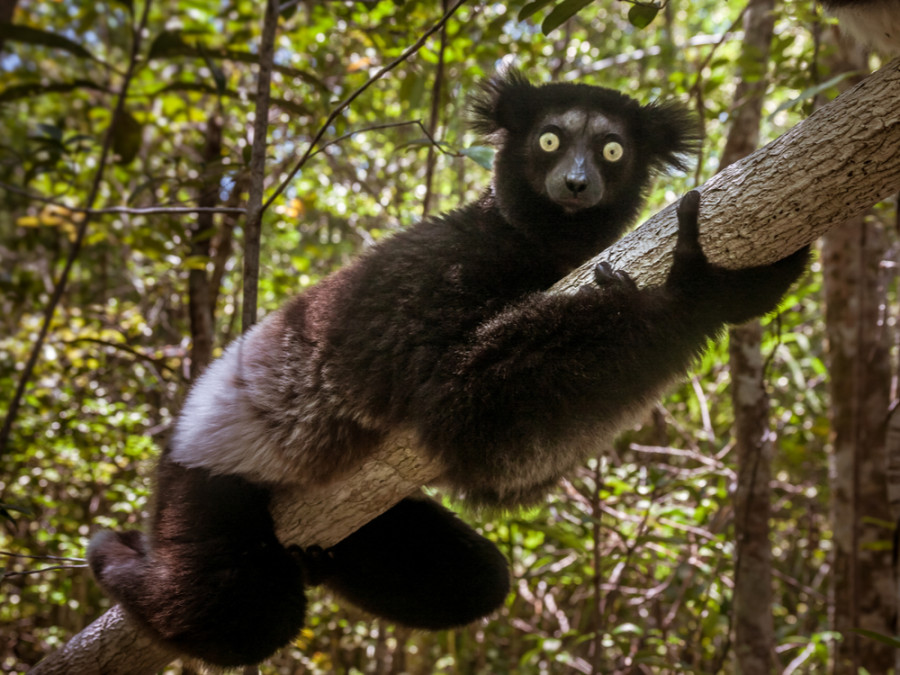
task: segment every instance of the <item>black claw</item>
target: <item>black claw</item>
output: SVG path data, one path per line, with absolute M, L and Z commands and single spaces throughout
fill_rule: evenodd
M 598 286 L 602 286 L 606 284 L 611 280 L 614 270 L 611 264 L 606 261 L 601 261 L 594 267 L 594 279 Z
M 602 288 L 606 288 L 615 285 L 630 289 L 637 289 L 636 282 L 624 271 L 615 269 L 608 261 L 601 261 L 594 267 L 594 280 L 597 285 Z

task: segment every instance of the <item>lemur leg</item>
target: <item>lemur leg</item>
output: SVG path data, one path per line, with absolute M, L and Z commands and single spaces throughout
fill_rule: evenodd
M 407 498 L 322 554 L 321 568 L 322 582 L 365 611 L 409 627 L 436 630 L 462 626 L 491 613 L 501 606 L 509 591 L 509 572 L 505 558 L 496 547 L 449 511 L 430 499 Z
M 170 461 L 165 452 L 158 469 L 158 489 L 150 547 L 138 533 L 100 533 L 92 541 L 88 551 L 89 563 L 99 584 L 136 619 L 178 650 L 217 665 L 234 666 L 258 663 L 294 638 L 302 626 L 306 606 L 301 562 L 277 541 L 268 509 L 269 491 L 235 476 L 214 476 L 204 469 L 189 469 Z

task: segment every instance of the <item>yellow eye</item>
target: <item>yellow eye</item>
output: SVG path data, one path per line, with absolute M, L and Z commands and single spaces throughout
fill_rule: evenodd
M 623 158 L 624 150 L 621 144 L 614 141 L 610 141 L 603 146 L 603 155 L 604 159 L 610 162 L 617 162 Z
M 541 149 L 547 152 L 552 152 L 558 149 L 560 142 L 559 138 L 554 132 L 546 132 L 540 136 L 539 141 Z

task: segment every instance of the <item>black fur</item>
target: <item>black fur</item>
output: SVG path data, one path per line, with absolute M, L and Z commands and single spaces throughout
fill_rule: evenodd
M 259 662 L 290 641 L 297 633 L 305 614 L 304 577 L 300 560 L 285 549 L 276 538 L 268 508 L 269 492 L 237 476 L 213 476 L 205 469 L 187 469 L 169 461 L 165 452 L 158 467 L 153 529 L 149 541 L 137 532 L 101 532 L 93 538 L 88 550 L 88 560 L 97 581 L 137 619 L 162 640 L 184 652 L 219 665 L 230 666 Z
M 451 512 L 428 499 L 406 499 L 324 553 L 328 560 L 321 563 L 320 580 L 361 609 L 411 627 L 435 630 L 464 625 L 489 614 L 502 604 L 509 590 L 509 575 L 505 558 L 491 542 L 477 534 Z
M 149 542 L 134 533 L 97 535 L 89 550 L 90 565 L 102 586 L 146 626 L 187 653 L 221 665 L 253 664 L 287 642 L 302 626 L 304 577 L 322 581 L 369 612 L 410 626 L 434 629 L 463 625 L 496 609 L 508 591 L 507 567 L 499 551 L 465 524 L 433 502 L 407 499 L 331 549 L 300 561 L 276 543 L 268 510 L 268 486 L 281 482 L 320 488 L 359 464 L 391 431 L 412 429 L 426 452 L 443 462 L 443 484 L 470 504 L 508 508 L 537 501 L 679 375 L 726 321 L 741 321 L 771 310 L 805 265 L 805 250 L 771 267 L 728 272 L 708 263 L 697 242 L 697 193 L 682 200 L 675 262 L 664 286 L 641 290 L 622 272 L 598 265 L 595 284 L 570 295 L 545 292 L 555 281 L 617 239 L 635 217 L 654 170 L 683 166 L 681 155 L 696 144 L 695 126 L 686 112 L 672 103 L 641 106 L 622 94 L 584 85 L 557 84 L 534 87 L 513 71 L 489 81 L 473 106 L 477 128 L 498 143 L 493 186 L 479 201 L 393 236 L 276 312 L 227 351 L 192 390 L 160 467 L 157 504 Z

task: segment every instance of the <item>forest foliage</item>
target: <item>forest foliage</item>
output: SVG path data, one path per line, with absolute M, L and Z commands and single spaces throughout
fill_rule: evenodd
M 191 380 L 190 277 L 198 269 L 212 284 L 207 304 L 214 320 L 214 353 L 240 333 L 244 208 L 255 117 L 257 53 L 265 3 L 242 0 L 180 0 L 151 3 L 131 79 L 110 142 L 110 162 L 100 161 L 145 4 L 133 0 L 19 2 L 11 25 L 0 22 L 0 411 L 5 416 L 82 222 L 91 218 L 0 461 L 1 549 L 7 573 L 0 588 L 0 672 L 22 672 L 110 606 L 81 563 L 88 537 L 98 529 L 138 527 L 147 514 L 153 464 Z M 268 128 L 265 198 L 285 186 L 263 215 L 259 307 L 262 315 L 391 232 L 476 197 L 489 182 L 490 150 L 466 126 L 466 98 L 481 77 L 512 61 L 536 80 L 579 80 L 623 90 L 645 101 L 672 97 L 688 103 L 704 121 L 704 146 L 694 171 L 657 180 L 645 213 L 653 212 L 716 172 L 734 107 L 735 80 L 768 78 L 761 139 L 772 140 L 806 116 L 817 97 L 834 95 L 844 76 L 829 72 L 824 33 L 832 27 L 811 2 L 780 4 L 769 62 L 740 57 L 742 3 L 671 0 L 658 9 L 614 0 L 467 2 L 419 50 L 376 81 L 327 125 L 314 153 L 294 177 L 290 174 L 334 109 L 407 49 L 455 3 L 380 1 L 285 2 L 276 39 Z M 734 583 L 734 445 L 725 342 L 709 351 L 652 413 L 564 482 L 541 508 L 491 519 L 467 513 L 510 557 L 516 590 L 498 616 L 464 630 L 416 634 L 366 617 L 322 591 L 313 591 L 307 629 L 262 672 L 639 672 L 734 672 L 730 610 Z M 820 267 L 817 262 L 766 326 L 763 341 L 774 438 L 772 525 L 776 651 L 784 672 L 824 672 L 836 634 L 828 622 L 831 547 L 829 406 Z M 230 208 L 205 220 L 189 209 L 202 204 Z M 877 208 L 871 217 L 886 223 L 895 215 L 890 205 Z M 891 527 L 885 521 L 881 546 L 890 547 Z M 890 265 L 883 282 L 894 291 Z

